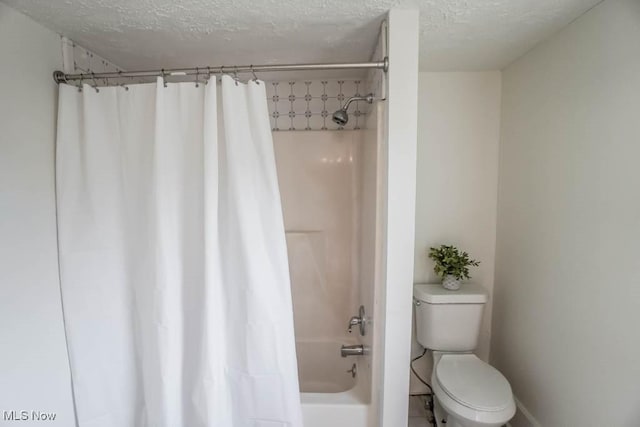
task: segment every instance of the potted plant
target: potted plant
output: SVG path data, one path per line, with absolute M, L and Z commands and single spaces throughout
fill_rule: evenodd
M 469 266 L 479 266 L 479 262 L 470 258 L 467 252 L 463 252 L 453 246 L 443 245 L 439 247 L 430 247 L 428 255 L 435 263 L 434 271 L 442 280 L 443 287 L 449 290 L 459 290 L 462 279 L 470 279 Z

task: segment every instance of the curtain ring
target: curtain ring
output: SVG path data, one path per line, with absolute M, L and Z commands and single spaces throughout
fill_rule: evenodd
M 195 86 L 197 89 L 199 86 L 199 80 L 198 82 L 199 76 L 199 69 L 200 68 L 196 67 L 196 71 Z
M 253 65 L 250 65 L 250 69 L 253 76 L 253 81 L 258 85 L 260 84 L 258 80 L 258 78 L 255 72 Z
M 208 84 L 211 77 L 211 73 L 210 66 L 207 66 L 207 81 L 206 79 L 205 84 Z
M 162 69 L 161 70 L 161 76 L 163 80 L 163 87 L 166 88 L 167 88 L 166 73 L 164 68 Z
M 238 83 L 239 79 L 237 73 L 238 75 L 238 69 L 236 65 L 233 75 L 233 77 L 235 81 L 235 85 L 238 86 Z
M 129 89 L 124 82 L 121 81 L 121 83 L 119 85 L 127 91 L 129 90 Z M 119 78 L 120 79 L 122 79 L 121 74 L 122 76 L 122 70 L 118 70 Z
M 219 68 L 219 72 L 221 77 L 225 75 L 229 75 L 230 76 L 229 72 L 226 72 L 225 70 L 225 66 L 220 66 Z
M 96 93 L 99 93 L 99 88 L 98 90 L 97 82 L 95 77 L 95 73 L 93 72 L 91 72 L 92 79 L 94 84 L 93 88 L 95 89 Z
M 82 73 L 81 72 L 78 87 L 78 92 L 82 92 L 83 90 L 83 80 L 84 74 Z

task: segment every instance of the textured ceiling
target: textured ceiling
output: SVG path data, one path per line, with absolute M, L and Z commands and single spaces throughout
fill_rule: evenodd
M 290 0 L 0 0 L 47 26 L 126 69 L 232 64 L 343 61 L 367 61 L 372 51 L 380 23 L 388 9 L 396 7 L 416 7 L 420 9 L 420 66 L 422 70 L 476 70 L 501 68 L 531 48 L 534 44 L 558 30 L 601 0 Z

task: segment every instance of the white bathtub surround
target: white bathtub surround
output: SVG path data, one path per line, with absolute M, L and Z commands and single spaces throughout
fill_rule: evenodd
M 338 393 L 302 393 L 301 398 L 303 413 L 304 427 L 335 427 L 376 426 L 380 425 L 378 420 L 372 420 L 369 416 L 369 404 L 367 400 L 368 391 L 366 387 L 366 383 L 358 383 L 355 387 L 347 391 Z
M 371 401 L 370 413 L 376 413 L 376 404 L 373 400 L 373 367 L 374 352 L 380 354 L 380 319 L 379 314 L 380 306 L 376 304 L 376 297 L 380 298 L 381 291 L 382 261 L 381 246 L 383 239 L 383 225 L 380 183 L 382 179 L 381 160 L 381 134 L 379 130 L 382 125 L 383 102 L 376 102 L 366 120 L 361 151 L 361 166 L 360 190 L 359 243 L 358 300 L 364 307 L 367 319 L 366 324 L 367 332 L 365 336 L 359 338 L 360 342 L 371 350 L 367 355 L 363 357 L 360 366 L 360 381 L 367 381 L 367 399 Z M 375 415 L 370 415 L 371 419 L 376 419 Z
M 292 311 L 284 229 L 267 108 L 264 82 L 238 85 L 229 77 L 223 75 L 221 89 L 215 83 L 197 88 L 192 83 L 132 85 L 128 91 L 118 87 L 101 88 L 99 93 L 87 85 L 80 94 L 74 86 L 60 85 L 57 171 L 61 283 L 78 423 L 101 427 L 255 426 L 279 423 L 302 427 L 295 353 Z
M 340 357 L 340 346 L 364 343 L 371 333 L 362 338 L 357 327 L 350 335 L 347 331 L 349 319 L 356 314 L 361 303 L 360 276 L 372 277 L 375 264 L 361 262 L 364 248 L 360 245 L 362 217 L 365 213 L 362 207 L 363 193 L 375 201 L 375 159 L 366 158 L 368 171 L 373 166 L 374 176 L 364 174 L 363 151 L 365 146 L 376 146 L 376 141 L 365 139 L 364 131 L 345 130 L 340 132 L 321 131 L 299 132 L 274 132 L 273 137 L 286 231 L 295 321 L 295 329 L 302 405 L 305 427 L 364 427 L 369 426 L 370 383 L 371 367 L 367 357 Z M 357 374 L 354 379 L 349 372 L 355 362 Z M 366 183 L 362 182 L 373 178 L 373 185 Z M 373 283 L 369 282 L 365 285 L 373 288 Z
M 360 210 L 358 198 L 361 162 L 360 155 L 363 135 L 362 131 L 311 131 L 307 132 L 273 132 L 273 139 L 287 240 L 297 341 L 318 341 L 346 343 L 358 339 L 358 332 L 348 334 L 347 329 L 349 318 L 356 314 L 359 305 L 357 284 L 358 272 L 358 217 Z
M 357 358 L 350 357 L 344 358 L 340 356 L 340 346 L 351 343 L 342 341 L 331 342 L 327 341 L 304 341 L 298 340 L 296 344 L 297 356 L 299 361 L 298 365 L 300 389 L 301 393 L 340 393 L 352 389 L 356 385 L 358 376 Z M 355 363 L 357 368 L 352 369 Z
M 368 417 L 369 403 L 369 384 L 362 372 L 363 366 L 363 359 L 359 357 L 340 358 L 340 347 L 344 342 L 311 341 L 303 342 L 297 341 L 300 377 L 301 399 L 303 413 L 304 427 L 367 427 L 372 425 Z M 356 377 L 349 372 L 355 363 Z

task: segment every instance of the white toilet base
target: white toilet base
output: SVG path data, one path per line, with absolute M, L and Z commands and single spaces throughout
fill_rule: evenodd
M 466 427 L 462 424 L 461 424 L 454 418 L 448 414 L 446 412 L 436 398 L 434 400 L 434 416 L 436 420 L 437 427 Z
M 438 400 L 434 396 L 434 409 L 433 414 L 435 418 L 437 427 L 451 427 L 450 423 L 449 425 L 448 415 L 443 409 Z
M 434 406 L 434 414 L 438 423 L 438 427 L 501 427 L 514 415 L 510 409 L 509 412 L 510 414 L 505 417 L 501 416 L 502 420 L 501 421 L 495 420 L 491 421 L 485 417 L 482 421 L 464 417 L 457 417 L 446 409 L 448 408 L 439 400 L 438 396 L 442 396 L 446 399 L 449 399 L 439 386 L 435 383 L 434 388 L 435 393 Z M 489 413 L 490 418 L 493 414 Z M 515 408 L 514 406 L 513 411 L 515 413 Z M 442 420 L 446 420 L 446 422 L 442 422 Z M 451 399 L 448 404 L 451 404 Z

